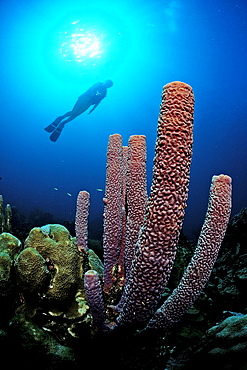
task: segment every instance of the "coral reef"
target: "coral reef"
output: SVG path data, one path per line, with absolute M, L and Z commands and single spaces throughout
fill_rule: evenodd
M 246 262 L 241 242 L 233 246 L 230 239 L 228 250 L 238 272 L 237 278 L 230 273 L 231 267 L 223 251 L 220 255 L 222 265 L 216 265 L 209 284 L 205 289 L 204 295 L 200 295 L 210 275 L 226 230 L 231 208 L 231 178 L 225 175 L 213 176 L 207 213 L 196 250 L 180 236 L 187 199 L 192 148 L 194 97 L 190 86 L 181 82 L 174 82 L 165 86 L 162 95 L 154 160 L 153 177 L 150 195 L 147 201 L 146 182 L 146 145 L 144 135 L 135 135 L 130 138 L 128 147 L 123 147 L 120 134 L 111 135 L 108 142 L 107 157 L 106 191 L 104 199 L 104 233 L 103 237 L 104 259 L 104 268 L 99 258 L 88 246 L 87 220 L 89 204 L 89 194 L 85 191 L 80 192 L 77 199 L 76 224 L 76 238 L 72 238 L 68 230 L 63 225 L 51 224 L 33 228 L 26 239 L 22 251 L 20 241 L 8 233 L 1 234 L 0 238 L 3 272 L 3 286 L 13 286 L 15 300 L 11 301 L 13 318 L 1 326 L 0 340 L 6 343 L 5 348 L 14 346 L 18 355 L 18 365 L 27 369 L 36 368 L 48 369 L 65 368 L 79 369 L 89 349 L 93 349 L 96 355 L 91 358 L 90 367 L 108 366 L 106 368 L 143 369 L 164 369 L 170 357 L 170 369 L 185 347 L 183 339 L 189 330 L 193 336 L 189 344 L 216 323 L 215 319 L 223 318 L 219 308 L 212 308 L 217 302 L 217 294 L 223 294 L 227 283 L 235 279 L 232 290 L 244 295 L 246 284 Z M 203 352 L 207 357 L 210 352 L 217 354 L 214 348 L 207 344 L 212 338 L 225 336 L 224 345 L 219 344 L 220 356 L 225 356 L 224 350 L 233 344 L 232 352 L 237 347 L 241 350 L 244 339 L 237 342 L 237 329 L 243 339 L 246 323 L 240 320 L 230 320 L 207 333 Z M 194 322 L 202 322 L 200 334 L 192 334 L 193 319 L 189 320 L 190 330 L 185 327 L 187 317 L 194 317 Z M 241 224 L 236 216 L 232 226 Z M 188 357 L 184 362 L 180 361 L 181 366 L 186 366 Z M 173 264 L 177 269 L 172 273 Z M 246 308 L 239 304 L 240 310 Z

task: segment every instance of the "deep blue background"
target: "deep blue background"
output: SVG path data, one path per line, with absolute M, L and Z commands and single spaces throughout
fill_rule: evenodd
M 188 205 L 184 226 L 185 234 L 192 238 L 197 234 L 205 215 L 211 178 L 215 174 L 229 174 L 233 179 L 233 215 L 239 212 L 241 208 L 247 206 L 247 117 L 246 113 L 247 93 L 247 0 L 211 0 L 207 1 L 189 0 L 132 0 L 112 1 L 42 0 L 17 1 L 9 0 L 1 3 L 1 137 L 0 192 L 4 197 L 5 202 L 17 207 L 19 211 L 27 215 L 36 207 L 53 214 L 61 220 L 73 220 L 75 215 L 76 196 L 80 190 L 88 190 L 91 195 L 90 219 L 101 217 L 103 207 L 102 198 L 104 193 L 97 191 L 97 187 L 104 189 L 107 139 L 110 134 L 119 133 L 123 136 L 123 144 L 127 145 L 128 137 L 133 134 L 143 134 L 147 136 L 148 154 L 148 183 L 150 187 L 160 97 L 163 85 L 174 80 L 180 80 L 192 86 L 196 97 L 193 157 Z M 104 29 L 114 47 L 106 65 L 98 70 L 80 75 L 66 71 L 63 60 L 59 61 L 56 43 L 56 36 L 60 29 L 73 20 L 91 17 Z M 91 115 L 84 114 L 68 125 L 56 143 L 52 143 L 43 128 L 60 115 L 71 109 L 78 96 L 94 83 L 109 78 L 114 81 L 114 85 L 109 91 L 107 97 Z

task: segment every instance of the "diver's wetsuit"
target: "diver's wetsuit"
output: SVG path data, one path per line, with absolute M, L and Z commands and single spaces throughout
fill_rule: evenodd
M 50 136 L 50 140 L 55 142 L 59 137 L 63 129 L 65 124 L 71 121 L 84 112 L 93 104 L 93 108 L 87 113 L 89 114 L 98 106 L 102 99 L 106 98 L 107 92 L 107 88 L 112 86 L 112 82 L 108 79 L 105 83 L 99 82 L 95 84 L 79 97 L 77 101 L 72 110 L 66 113 L 62 116 L 57 117 L 56 120 L 45 128 L 46 132 L 52 133 Z

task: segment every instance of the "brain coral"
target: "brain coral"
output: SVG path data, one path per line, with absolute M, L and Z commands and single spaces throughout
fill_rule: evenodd
M 64 302 L 74 296 L 81 282 L 82 270 L 81 262 L 78 250 L 75 242 L 67 230 L 64 226 L 55 224 L 56 225 L 47 225 L 41 228 L 36 227 L 31 230 L 28 237 L 25 242 L 24 249 L 20 254 L 16 262 L 16 273 L 18 286 L 24 295 L 36 294 L 38 297 L 42 292 L 42 298 L 54 303 L 59 302 Z

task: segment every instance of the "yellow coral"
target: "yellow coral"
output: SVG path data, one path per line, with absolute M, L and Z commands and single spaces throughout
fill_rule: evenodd
M 50 225 L 49 233 L 43 232 L 42 228 L 33 228 L 30 232 L 28 237 L 25 242 L 24 249 L 17 262 L 17 278 L 22 288 L 27 288 L 31 284 L 30 288 L 38 294 L 42 285 L 41 281 L 47 272 L 50 276 L 50 283 L 44 293 L 42 298 L 55 302 L 63 302 L 74 296 L 81 282 L 82 270 L 80 258 L 77 248 L 71 236 L 68 231 L 63 225 Z M 36 280 L 35 289 L 31 282 L 35 279 Z M 24 261 L 23 254 L 28 256 Z M 40 265 L 36 268 L 34 267 L 38 264 Z

